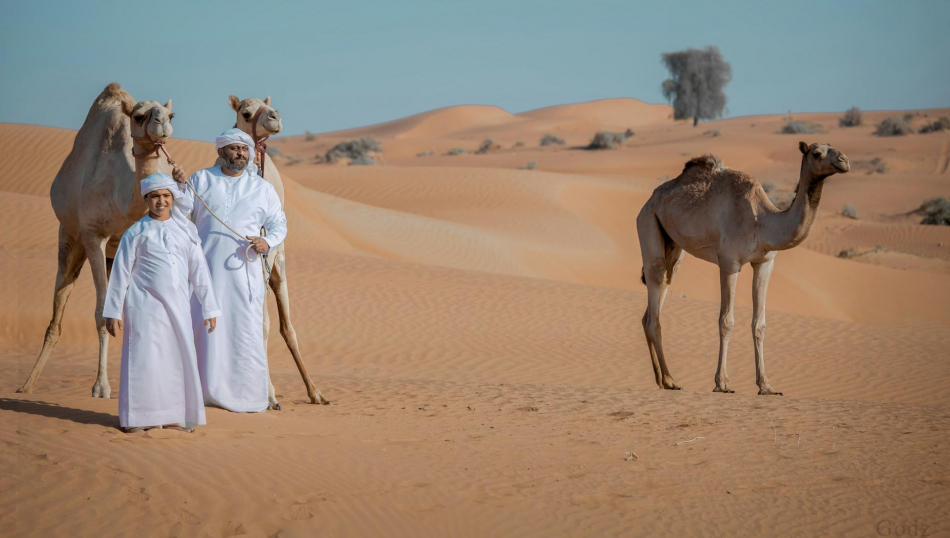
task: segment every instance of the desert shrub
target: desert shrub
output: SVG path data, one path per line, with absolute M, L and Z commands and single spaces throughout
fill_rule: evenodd
M 565 141 L 557 136 L 550 134 L 545 134 L 540 141 L 540 146 L 546 146 L 554 144 L 555 145 L 565 145 Z
M 434 152 L 430 151 L 423 151 L 425 152 L 421 152 L 416 155 L 418 157 L 428 157 L 434 155 Z
M 721 135 L 720 130 L 716 129 L 715 129 L 704 132 L 703 134 L 707 136 L 714 137 L 718 137 Z
M 306 162 L 304 158 L 302 158 L 294 156 L 288 156 L 286 164 L 288 166 L 293 166 L 302 162 Z
M 943 197 L 938 197 L 926 201 L 919 207 L 917 211 L 923 213 L 924 217 L 920 224 L 932 225 L 950 226 L 950 199 Z
M 635 133 L 632 129 L 628 128 L 627 128 L 625 132 L 623 133 L 626 138 L 632 138 L 635 134 Z
M 460 148 L 456 147 L 451 149 L 447 152 L 447 155 L 451 155 L 453 156 L 467 153 L 467 150 L 464 148 Z
M 500 145 L 496 144 L 492 138 L 487 138 L 481 144 L 475 154 L 485 154 L 492 150 L 500 148 Z
M 837 255 L 838 258 L 846 259 L 851 258 L 855 256 L 855 252 L 853 247 L 849 247 L 849 248 L 841 250 Z
M 615 149 L 623 144 L 626 139 L 625 133 L 616 132 L 602 131 L 595 134 L 595 135 L 587 147 L 587 149 L 593 150 L 610 149 Z
M 371 157 L 364 154 L 352 160 L 349 164 L 350 166 L 357 165 L 375 165 L 376 161 Z
M 381 147 L 375 139 L 367 137 L 361 137 L 360 139 L 340 142 L 326 153 L 325 158 L 326 162 L 335 163 L 344 158 L 348 158 L 354 160 L 364 157 L 368 157 L 370 153 L 382 153 Z
M 283 155 L 283 153 L 278 149 L 274 147 L 270 147 L 266 149 L 266 154 L 271 157 L 279 157 Z
M 537 165 L 535 161 L 530 161 L 523 167 L 519 167 L 519 169 L 526 170 L 535 170 Z
M 888 170 L 885 164 L 882 159 L 878 157 L 873 157 L 869 163 L 871 167 L 869 174 L 876 173 L 886 173 Z
M 851 204 L 845 204 L 842 209 L 840 214 L 845 217 L 853 219 L 857 219 L 857 211 L 855 207 Z
M 839 118 L 839 127 L 854 127 L 862 125 L 862 112 L 858 107 L 854 106 L 846 111 L 843 117 Z
M 884 120 L 878 124 L 874 134 L 880 136 L 902 136 L 914 133 L 914 129 L 908 122 L 906 118 L 896 117 L 892 117 Z
M 817 124 L 813 124 L 799 121 L 789 121 L 780 129 L 779 134 L 811 134 L 822 133 L 823 131 L 821 126 Z
M 304 141 L 315 141 L 317 136 L 309 131 L 305 131 Z
M 524 147 L 525 145 L 526 144 L 522 141 L 518 141 L 511 147 L 516 148 Z
M 925 125 L 920 129 L 919 133 L 928 133 L 942 131 L 950 131 L 950 117 L 943 116 L 937 120 L 930 124 Z

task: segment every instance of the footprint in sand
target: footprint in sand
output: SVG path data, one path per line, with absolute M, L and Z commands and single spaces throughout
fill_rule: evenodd
M 222 527 L 221 535 L 220 533 L 221 538 L 229 538 L 235 536 L 243 535 L 248 534 L 242 522 L 236 521 L 227 521 Z
M 144 502 L 149 500 L 150 496 L 146 493 L 145 488 L 141 487 L 136 490 L 129 488 L 127 494 L 128 499 L 134 502 Z

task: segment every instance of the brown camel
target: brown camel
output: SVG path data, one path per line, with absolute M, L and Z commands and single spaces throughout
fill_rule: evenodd
M 294 360 L 307 389 L 308 396 L 313 404 L 330 404 L 316 388 L 308 372 L 300 352 L 297 337 L 290 318 L 289 294 L 286 267 L 285 243 L 281 243 L 267 254 L 267 262 L 272 269 L 270 275 L 269 284 L 276 298 L 279 317 L 280 332 Z M 254 98 L 240 100 L 236 95 L 229 95 L 230 107 L 238 114 L 235 126 L 254 138 L 255 144 L 262 138 L 278 134 L 282 129 L 281 119 L 277 111 L 270 106 L 270 95 L 262 101 Z M 284 191 L 280 175 L 272 159 L 264 159 L 264 178 L 273 185 L 284 207 Z M 268 376 L 268 397 L 270 409 L 281 409 L 273 384 Z M 269 314 L 265 302 L 264 315 L 264 343 L 266 348 L 269 335 Z M 258 163 L 264 155 L 257 155 Z M 256 134 L 253 123 L 256 119 Z
M 777 251 L 793 248 L 805 240 L 815 220 L 825 179 L 832 175 L 850 171 L 849 161 L 842 152 L 826 144 L 808 144 L 800 141 L 799 148 L 803 155 L 799 181 L 794 201 L 787 210 L 781 211 L 773 205 L 756 179 L 741 172 L 726 169 L 717 158 L 709 155 L 689 160 L 680 176 L 659 186 L 638 214 L 637 225 L 643 262 L 641 279 L 648 287 L 648 306 L 642 320 L 658 387 L 665 389 L 681 389 L 674 382 L 664 357 L 659 317 L 665 297 L 685 252 L 720 267 L 721 303 L 719 321 L 720 345 L 714 392 L 730 392 L 726 364 L 728 345 L 734 323 L 734 293 L 738 274 L 742 266 L 748 263 L 753 267 L 753 318 L 752 329 L 755 349 L 756 381 L 760 395 L 782 395 L 771 388 L 765 373 L 764 348 L 766 291 Z
M 110 83 L 96 99 L 75 138 L 73 147 L 52 183 L 50 197 L 55 214 L 60 223 L 58 245 L 58 269 L 55 286 L 52 318 L 47 330 L 41 352 L 28 379 L 18 392 L 30 393 L 61 334 L 61 323 L 66 304 L 84 263 L 88 258 L 96 290 L 95 320 L 99 338 L 99 357 L 97 378 L 92 390 L 92 397 L 109 398 L 111 391 L 107 375 L 108 335 L 102 313 L 111 264 L 119 239 L 126 229 L 146 213 L 147 207 L 140 190 L 140 180 L 155 172 L 171 173 L 171 167 L 155 153 L 158 144 L 164 143 L 172 134 L 172 101 L 164 105 L 151 101 L 136 102 L 118 83 Z

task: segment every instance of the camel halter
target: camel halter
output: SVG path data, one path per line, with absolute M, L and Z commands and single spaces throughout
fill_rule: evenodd
M 249 263 L 253 263 L 261 258 L 262 274 L 266 292 L 271 271 L 272 268 L 268 267 L 266 254 L 259 254 L 252 260 L 250 252 L 258 253 L 252 250 L 253 244 L 248 244 L 244 254 L 246 259 Z M 210 215 L 233 234 L 241 241 L 247 241 L 247 239 L 227 224 L 213 212 L 207 203 L 197 192 L 190 182 L 189 181 L 184 182 L 189 188 L 197 199 L 202 203 Z M 164 146 L 165 142 L 157 142 L 153 140 L 147 135 L 143 137 L 131 137 L 134 139 L 148 138 L 155 146 L 154 154 L 156 158 L 161 157 L 159 152 L 164 153 L 167 163 L 173 167 L 176 166 L 176 162 L 172 160 Z M 133 157 L 135 155 L 133 150 Z
M 257 126 L 258 120 L 265 108 L 263 105 L 258 108 L 251 121 L 252 131 L 252 138 L 255 143 L 255 151 L 258 154 L 260 162 L 260 174 L 262 178 L 264 177 L 265 163 L 267 146 L 266 141 L 269 137 L 269 134 L 262 137 L 258 138 L 257 133 Z

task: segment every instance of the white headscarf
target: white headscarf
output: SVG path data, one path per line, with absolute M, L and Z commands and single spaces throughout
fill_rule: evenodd
M 155 173 L 148 176 L 141 181 L 141 190 L 143 197 L 150 193 L 158 190 L 167 189 L 176 200 L 184 194 L 183 190 L 184 186 L 179 184 L 169 175 L 162 173 Z M 188 237 L 194 244 L 200 244 L 200 239 L 195 225 L 185 217 L 177 207 L 173 204 L 172 211 L 172 220 Z
M 249 157 L 246 170 L 251 174 L 256 174 L 258 170 L 258 166 L 253 162 L 256 158 L 255 149 L 255 144 L 250 135 L 237 128 L 232 128 L 225 131 L 215 139 L 215 143 L 216 149 L 220 149 L 226 146 L 234 144 L 243 144 L 249 149 Z

